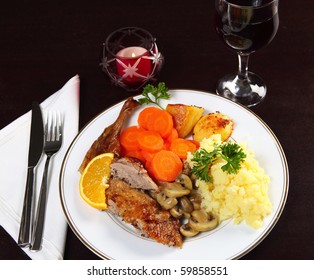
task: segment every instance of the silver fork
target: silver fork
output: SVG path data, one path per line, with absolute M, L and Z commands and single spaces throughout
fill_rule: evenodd
M 62 144 L 62 130 L 63 126 L 60 113 L 56 112 L 48 112 L 45 127 L 45 137 L 44 146 L 43 150 L 46 155 L 46 159 L 40 192 L 36 214 L 35 222 L 32 233 L 31 251 L 37 251 L 41 249 L 45 218 L 47 200 L 48 188 L 48 173 L 49 165 L 51 157 L 57 153 L 60 149 Z

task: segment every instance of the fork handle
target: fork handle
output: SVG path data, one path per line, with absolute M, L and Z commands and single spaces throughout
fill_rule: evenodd
M 30 245 L 30 236 L 31 226 L 33 215 L 32 211 L 33 205 L 33 196 L 34 188 L 33 184 L 34 178 L 34 167 L 29 167 L 27 171 L 27 178 L 25 190 L 23 208 L 20 225 L 18 240 L 18 245 L 21 247 L 25 247 Z
M 39 251 L 41 248 L 43 233 L 45 220 L 46 206 L 47 202 L 48 184 L 48 169 L 50 161 L 51 155 L 47 155 L 44 170 L 41 187 L 40 192 L 36 214 L 36 217 L 33 230 L 32 233 L 32 237 L 31 250 L 34 251 Z

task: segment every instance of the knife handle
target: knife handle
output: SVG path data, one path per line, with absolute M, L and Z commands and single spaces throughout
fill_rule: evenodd
M 33 197 L 34 187 L 33 188 L 34 175 L 34 167 L 29 167 L 27 171 L 27 178 L 25 192 L 24 196 L 23 211 L 22 213 L 20 227 L 18 239 L 18 245 L 21 247 L 25 247 L 30 245 L 31 228 L 32 220 Z

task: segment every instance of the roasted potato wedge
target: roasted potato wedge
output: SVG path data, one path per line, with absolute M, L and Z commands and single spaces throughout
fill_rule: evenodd
M 199 120 L 203 114 L 204 110 L 204 108 L 191 105 L 177 104 L 168 104 L 166 108 L 166 111 L 170 113 L 173 117 L 174 121 L 174 127 L 177 129 L 179 137 L 184 138 L 190 133 L 191 133 L 195 125 Z
M 233 130 L 233 121 L 227 116 L 218 112 L 214 113 L 211 113 L 204 116 L 198 121 L 194 127 L 193 132 L 193 139 L 200 142 L 202 139 L 207 138 L 214 134 L 220 134 L 221 136 L 222 141 L 226 141 L 231 135 Z

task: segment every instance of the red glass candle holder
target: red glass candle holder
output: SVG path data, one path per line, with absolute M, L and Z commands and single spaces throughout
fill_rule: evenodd
M 126 27 L 115 31 L 108 36 L 104 44 L 102 56 L 100 65 L 104 71 L 115 85 L 122 87 L 129 91 L 136 91 L 142 88 L 148 81 L 155 82 L 157 74 L 160 70 L 163 63 L 163 57 L 157 48 L 156 39 L 147 31 L 141 28 L 133 27 Z

